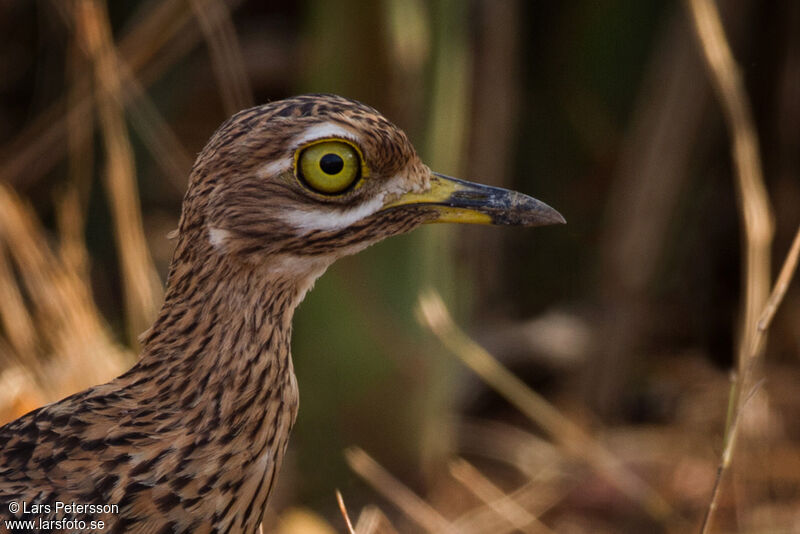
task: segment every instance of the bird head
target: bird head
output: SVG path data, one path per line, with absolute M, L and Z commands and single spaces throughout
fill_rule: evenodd
M 431 171 L 420 159 L 406 135 L 374 109 L 358 102 L 334 95 L 304 95 L 245 110 L 231 117 L 214 135 L 197 160 L 184 203 L 180 234 L 199 229 L 212 250 L 243 262 L 269 265 L 275 268 L 323 270 L 338 257 L 354 253 L 388 236 L 405 233 L 423 223 L 446 222 L 534 226 L 565 222 L 559 213 L 545 204 L 523 194 L 451 178 Z

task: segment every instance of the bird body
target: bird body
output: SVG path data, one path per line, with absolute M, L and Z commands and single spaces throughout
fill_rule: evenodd
M 156 533 L 257 532 L 284 455 L 298 408 L 298 393 L 290 352 L 292 314 L 314 282 L 337 258 L 354 253 L 386 237 L 408 231 L 425 222 L 444 221 L 535 225 L 564 221 L 553 209 L 524 195 L 456 180 L 432 173 L 417 156 L 406 136 L 371 107 L 334 95 L 306 95 L 246 110 L 232 117 L 214 134 L 194 165 L 184 203 L 163 306 L 152 328 L 143 334 L 141 360 L 120 377 L 34 411 L 0 428 L 0 517 L 26 520 L 61 519 L 104 522 L 103 532 Z M 109 509 L 55 510 L 55 502 L 116 506 Z M 24 503 L 28 509 L 6 511 L 9 502 Z M 63 532 L 82 532 L 67 525 Z

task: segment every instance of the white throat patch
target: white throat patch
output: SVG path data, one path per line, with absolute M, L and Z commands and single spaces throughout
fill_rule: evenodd
M 292 305 L 294 307 L 300 304 L 310 289 L 312 289 L 315 282 L 335 260 L 336 256 L 300 256 L 289 254 L 284 254 L 271 259 L 267 265 L 270 276 L 276 276 L 281 277 L 286 276 L 298 281 L 296 298 Z
M 208 227 L 209 242 L 212 246 L 218 250 L 222 250 L 226 242 L 230 236 L 230 232 L 224 229 L 213 227 Z

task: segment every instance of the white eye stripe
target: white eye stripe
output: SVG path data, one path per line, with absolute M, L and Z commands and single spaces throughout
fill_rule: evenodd
M 297 136 L 292 139 L 291 144 L 296 148 L 315 140 L 330 138 L 338 138 L 350 140 L 354 143 L 359 143 L 359 139 L 357 135 L 345 128 L 337 124 L 330 122 L 324 122 L 310 127 Z M 294 161 L 292 156 L 288 156 L 268 163 L 258 169 L 257 174 L 260 178 L 267 178 L 281 174 L 292 169 Z
M 293 164 L 293 160 L 290 156 L 285 158 L 278 159 L 267 164 L 258 169 L 257 174 L 258 178 L 269 178 L 283 173 L 290 170 Z
M 310 127 L 293 139 L 293 144 L 298 147 L 315 140 L 329 138 L 338 138 L 347 139 L 357 143 L 359 142 L 359 137 L 349 130 L 340 125 L 330 122 L 324 122 Z
M 302 230 L 303 234 L 316 230 L 329 231 L 343 229 L 364 218 L 378 211 L 383 205 L 383 196 L 380 195 L 348 210 L 321 210 L 314 211 L 298 209 L 294 210 L 284 210 L 282 219 L 295 228 Z

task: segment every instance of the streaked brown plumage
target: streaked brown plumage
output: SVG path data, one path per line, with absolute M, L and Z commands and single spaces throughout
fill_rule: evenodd
M 316 279 L 334 261 L 382 239 L 435 220 L 535 225 L 564 221 L 554 210 L 526 196 L 436 176 L 420 161 L 406 136 L 371 107 L 334 95 L 306 95 L 242 111 L 222 125 L 196 160 L 186 195 L 164 304 L 153 327 L 143 335 L 141 360 L 122 376 L 30 413 L 0 429 L 0 515 L 9 516 L 6 504 L 12 501 L 45 504 L 57 501 L 119 505 L 119 514 L 69 514 L 70 519 L 106 520 L 105 533 L 256 532 L 280 466 L 298 407 L 298 394 L 290 356 L 291 314 Z M 306 149 L 322 140 L 332 141 L 333 150 L 364 157 L 356 176 L 339 194 L 321 193 L 296 168 Z M 337 171 L 341 158 L 327 154 L 318 163 L 325 181 Z M 18 518 L 54 517 L 53 513 L 17 513 Z

